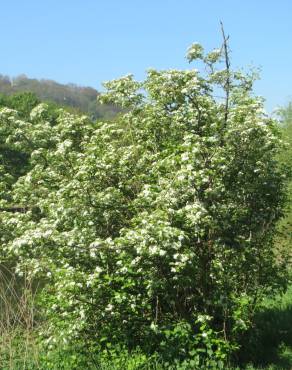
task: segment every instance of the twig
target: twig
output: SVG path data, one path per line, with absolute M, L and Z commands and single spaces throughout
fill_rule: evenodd
M 220 21 L 221 26 L 221 30 L 223 38 L 223 43 L 222 47 L 224 52 L 224 57 L 227 75 L 226 80 L 224 85 L 224 89 L 226 94 L 225 101 L 225 112 L 224 119 L 225 125 L 226 125 L 228 117 L 229 105 L 229 98 L 231 85 L 230 72 L 230 65 L 229 52 L 228 45 L 229 35 L 227 36 L 226 37 L 222 21 Z

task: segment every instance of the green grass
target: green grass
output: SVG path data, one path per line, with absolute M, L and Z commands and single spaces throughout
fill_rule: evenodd
M 240 363 L 245 364 L 240 367 L 248 370 L 255 369 L 277 370 L 292 369 L 292 286 L 290 286 L 286 293 L 273 299 L 266 300 L 263 307 L 257 312 L 255 320 L 255 326 L 249 334 L 249 344 L 244 346 L 239 356 Z

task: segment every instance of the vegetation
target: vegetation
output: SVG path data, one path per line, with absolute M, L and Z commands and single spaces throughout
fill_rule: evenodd
M 82 87 L 72 84 L 64 85 L 51 80 L 40 80 L 28 78 L 24 75 L 21 75 L 15 78 L 11 78 L 7 76 L 0 75 L 0 93 L 2 93 L 2 98 L 0 95 L 0 101 L 7 96 L 19 93 L 26 92 L 34 93 L 39 100 L 57 103 L 60 106 L 71 107 L 77 112 L 85 112 L 93 119 L 98 119 L 103 118 L 108 119 L 114 117 L 119 112 L 119 108 L 112 105 L 102 105 L 97 102 L 97 98 L 99 94 L 98 91 L 90 87 Z
M 279 159 L 281 163 L 285 164 L 287 176 L 291 179 L 292 167 L 292 160 L 291 162 L 292 154 L 292 103 L 290 103 L 285 107 L 278 111 L 283 139 L 285 143 L 285 146 L 281 154 Z M 282 246 L 284 251 L 288 249 L 290 251 L 290 255 L 285 258 L 291 258 L 292 232 L 292 181 L 290 180 L 288 187 L 287 195 L 288 199 L 285 217 L 280 224 L 280 234 L 277 241 L 280 248 Z
M 223 47 L 205 54 L 201 45 L 194 44 L 188 49 L 187 60 L 204 62 L 206 73 L 201 75 L 196 69 L 159 71 L 149 70 L 145 82 L 136 82 L 131 75 L 106 83 L 107 93 L 99 97 L 100 101 L 121 106 L 125 110 L 113 120 L 102 122 L 39 102 L 35 95 L 23 95 L 0 110 L 0 152 L 1 158 L 0 199 L 1 269 L 3 285 L 0 291 L 2 305 L 0 354 L 4 369 L 225 369 L 233 364 L 267 365 L 276 360 L 285 368 L 290 360 L 291 332 L 284 328 L 291 319 L 291 290 L 285 296 L 270 300 L 286 290 L 288 282 L 288 233 L 279 232 L 279 224 L 287 201 L 286 190 L 288 162 L 282 151 L 279 124 L 264 113 L 262 100 L 254 96 L 252 90 L 253 77 L 231 70 L 225 33 Z M 291 131 L 283 109 L 287 138 Z M 273 350 L 281 348 L 281 356 Z

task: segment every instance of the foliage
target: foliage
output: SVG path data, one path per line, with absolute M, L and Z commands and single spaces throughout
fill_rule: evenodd
M 111 105 L 102 105 L 97 103 L 96 99 L 99 93 L 94 88 L 88 87 L 83 87 L 72 84 L 61 84 L 51 80 L 40 80 L 29 78 L 23 74 L 14 78 L 10 78 L 6 76 L 0 75 L 0 93 L 6 96 L 15 95 L 25 93 L 33 93 L 40 101 L 53 102 L 60 106 L 69 107 L 74 111 L 79 113 L 81 112 L 86 113 L 93 119 L 97 119 L 104 118 L 108 119 L 114 117 L 120 109 Z
M 238 355 L 237 362 L 241 364 L 252 363 L 260 367 L 272 366 L 276 369 L 291 369 L 292 365 L 292 334 L 291 330 L 292 324 L 292 291 L 291 285 L 285 295 L 278 295 L 272 299 L 266 299 L 259 308 L 256 313 L 253 326 L 248 331 L 241 340 L 243 344 L 242 348 Z
M 0 128 L 0 172 L 1 176 L 0 181 L 0 201 L 3 197 L 6 201 L 10 201 L 10 196 L 9 196 L 11 188 L 18 178 L 26 174 L 31 167 L 30 164 L 30 156 L 35 147 L 35 143 L 31 141 L 21 130 L 21 126 L 22 128 L 30 118 L 31 111 L 37 106 L 44 107 L 46 112 L 43 112 L 42 118 L 47 124 L 54 125 L 59 114 L 59 107 L 57 107 L 53 104 L 40 105 L 40 102 L 34 93 L 18 93 L 10 96 L 0 96 L 0 107 L 2 107 L 1 113 L 3 118 Z M 18 146 L 15 142 L 9 141 L 10 135 L 14 135 L 27 144 Z M 13 115 L 13 119 L 8 118 L 9 114 Z
M 280 125 L 285 146 L 279 156 L 279 160 L 284 166 L 289 180 L 287 196 L 288 200 L 285 214 L 285 218 L 281 222 L 279 226 L 279 235 L 277 241 L 282 256 L 290 261 L 290 266 L 292 262 L 291 246 L 292 244 L 292 160 L 291 162 L 292 154 L 292 103 L 289 103 L 286 107 L 279 109 L 277 113 L 278 113 L 280 120 Z
M 189 49 L 188 60 L 202 59 L 209 73 L 203 75 L 194 69 L 184 71 L 172 70 L 163 71 L 149 70 L 145 82 L 137 82 L 129 75 L 106 84 L 108 92 L 100 99 L 126 108 L 126 112 L 112 122 L 93 122 L 85 116 L 78 116 L 59 110 L 55 120 L 49 120 L 48 105 L 42 104 L 35 107 L 27 120 L 20 120 L 16 111 L 6 108 L 0 111 L 1 128 L 5 142 L 29 155 L 29 170 L 2 192 L 0 222 L 2 260 L 13 262 L 19 275 L 26 271 L 46 283 L 37 300 L 49 324 L 41 332 L 43 342 L 52 353 L 63 343 L 71 348 L 78 344 L 80 353 L 88 348 L 99 351 L 119 347 L 131 352 L 139 349 L 142 354 L 154 355 L 158 348 L 166 362 L 179 364 L 180 368 L 222 367 L 244 331 L 249 327 L 256 302 L 265 294 L 285 286 L 285 261 L 278 261 L 273 248 L 273 239 L 285 200 L 285 180 L 276 158 L 280 144 L 277 123 L 264 114 L 262 101 L 252 95 L 252 79 L 228 68 L 221 69 L 222 51 L 215 50 L 205 56 L 197 43 Z M 218 90 L 225 94 L 224 100 L 216 98 Z M 7 207 L 12 204 L 19 206 L 13 213 Z M 9 174 L 4 169 L 3 184 Z
M 29 115 L 31 111 L 36 105 L 40 104 L 40 100 L 38 99 L 36 95 L 30 92 L 21 92 L 9 96 L 1 94 L 0 99 L 0 106 L 7 107 L 17 110 L 19 115 L 23 118 L 28 119 Z

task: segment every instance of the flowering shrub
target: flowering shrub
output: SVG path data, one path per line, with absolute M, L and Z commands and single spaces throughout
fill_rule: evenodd
M 61 340 L 67 343 L 81 340 L 84 344 L 101 348 L 116 344 L 153 353 L 163 344 L 173 344 L 179 335 L 193 341 L 194 351 L 183 353 L 180 348 L 173 352 L 181 359 L 194 355 L 194 361 L 200 362 L 197 349 L 214 354 L 218 361 L 224 361 L 239 333 L 249 325 L 253 306 L 260 295 L 283 284 L 283 271 L 274 258 L 272 245 L 276 222 L 282 215 L 284 178 L 275 159 L 280 144 L 275 122 L 264 114 L 262 100 L 252 96 L 252 79 L 227 69 L 220 69 L 221 51 L 217 49 L 204 56 L 202 47 L 195 43 L 188 51 L 188 60 L 202 59 L 210 73 L 204 76 L 194 69 L 184 71 L 174 70 L 158 71 L 149 69 L 146 81 L 139 83 L 130 75 L 106 84 L 108 91 L 99 99 L 126 107 L 127 111 L 111 122 L 92 122 L 85 116 L 79 117 L 60 110 L 54 123 L 47 120 L 46 105 L 37 106 L 31 113 L 29 122 L 19 121 L 15 111 L 4 109 L 0 113 L 1 128 L 14 126 L 13 130 L 7 130 L 7 143 L 30 153 L 30 170 L 14 184 L 9 196 L 1 200 L 2 208 L 13 202 L 25 208 L 24 212 L 1 212 L 0 226 L 3 258 L 13 260 L 20 275 L 25 270 L 47 282 L 39 299 L 47 315 L 49 326 L 42 333 L 50 349 Z M 206 332 L 197 325 L 201 316 L 210 318 Z M 218 90 L 228 94 L 228 100 L 216 98 Z M 183 328 L 187 328 L 188 334 L 175 328 Z M 206 342 L 208 334 L 213 338 Z

